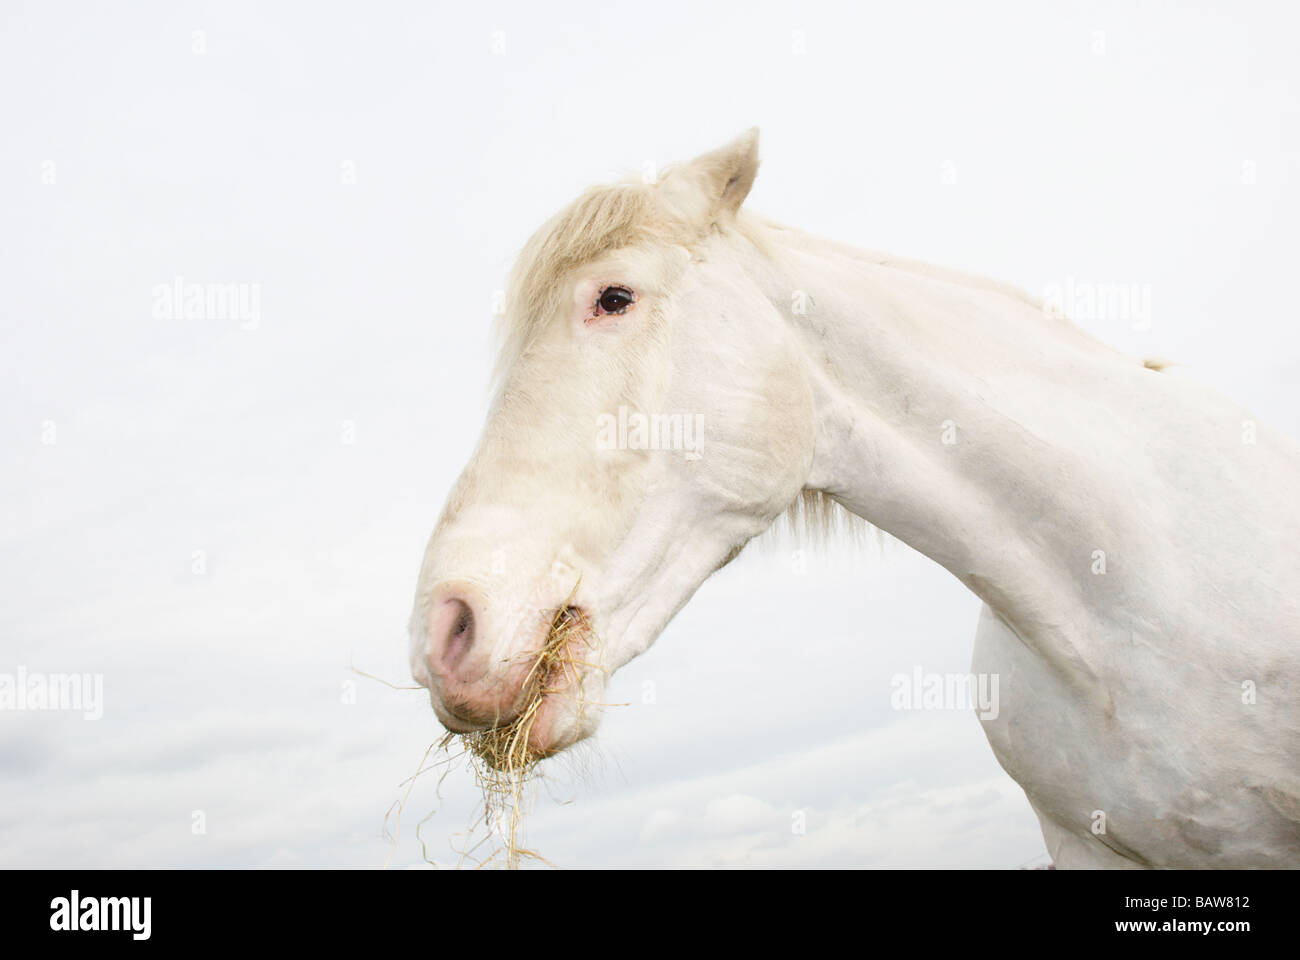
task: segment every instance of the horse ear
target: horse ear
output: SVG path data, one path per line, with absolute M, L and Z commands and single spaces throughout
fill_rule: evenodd
M 753 127 L 726 145 L 696 158 L 687 165 L 697 183 L 703 187 L 711 204 L 711 214 L 715 216 L 721 213 L 735 213 L 748 195 L 755 179 L 759 163 L 758 152 L 759 128 Z

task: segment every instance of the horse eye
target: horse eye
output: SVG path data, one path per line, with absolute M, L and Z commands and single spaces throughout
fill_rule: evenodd
M 612 314 L 623 313 L 634 301 L 634 296 L 630 290 L 617 286 L 610 286 L 603 290 L 598 300 L 598 305 L 603 312 Z

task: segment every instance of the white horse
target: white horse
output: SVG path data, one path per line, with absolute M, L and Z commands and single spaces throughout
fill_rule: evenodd
M 1300 449 L 1209 388 L 1156 370 L 1096 341 L 1018 291 L 984 279 L 849 248 L 759 219 L 741 208 L 757 172 L 757 130 L 650 183 L 632 182 L 591 189 L 531 238 L 512 276 L 495 400 L 480 444 L 453 491 L 424 557 L 411 625 L 413 671 L 449 730 L 499 729 L 525 710 L 529 672 L 563 612 L 590 625 L 590 650 L 565 649 L 570 669 L 547 680 L 526 739 L 533 756 L 553 753 L 593 733 L 607 674 L 646 650 L 701 583 L 789 509 L 820 518 L 845 507 L 940 563 L 983 600 L 973 671 L 999 677 L 1000 708 L 980 716 L 996 758 L 1027 794 L 1060 867 L 1300 867 L 1300 560 Z M 681 425 L 697 425 L 694 447 L 678 440 Z

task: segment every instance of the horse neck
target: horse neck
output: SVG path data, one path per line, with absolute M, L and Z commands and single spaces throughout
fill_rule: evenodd
M 1062 615 L 1062 584 L 1086 577 L 1094 549 L 1111 549 L 1117 523 L 1141 530 L 1131 494 L 1135 478 L 1124 455 L 1142 438 L 1129 435 L 1135 409 L 1159 375 L 1078 331 L 1009 288 L 915 264 L 901 264 L 786 231 L 776 233 L 755 277 L 791 325 L 805 353 L 816 406 L 816 454 L 807 487 L 823 491 L 850 510 L 943 565 L 1010 622 L 1045 621 Z

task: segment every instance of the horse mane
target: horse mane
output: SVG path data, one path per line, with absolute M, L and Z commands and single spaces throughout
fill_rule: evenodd
M 855 546 L 861 546 L 874 537 L 877 545 L 883 546 L 888 535 L 884 531 L 844 507 L 821 490 L 803 488 L 784 512 L 762 536 L 773 540 L 784 534 L 797 543 L 805 543 L 817 547 L 823 547 L 835 542 L 846 542 Z

